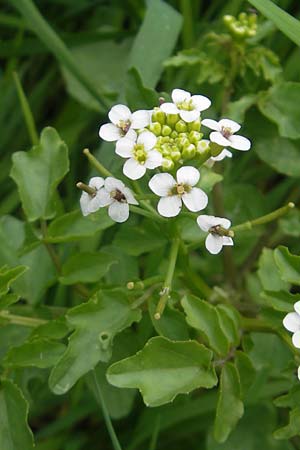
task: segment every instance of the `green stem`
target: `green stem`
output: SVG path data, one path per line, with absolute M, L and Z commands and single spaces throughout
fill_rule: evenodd
M 131 309 L 135 309 L 139 307 L 150 297 L 151 297 L 152 293 L 157 289 L 160 284 L 161 283 L 157 283 L 157 284 L 152 285 L 143 295 L 135 300 L 131 305 Z
M 133 281 L 129 281 L 126 286 L 127 286 L 127 289 L 132 290 L 141 290 L 154 284 L 159 283 L 163 281 L 163 277 L 161 275 L 157 275 L 157 276 L 150 277 L 143 280 Z
M 145 201 L 141 200 L 140 203 L 142 206 L 153 214 L 161 219 L 161 217 L 154 208 L 150 205 L 148 201 Z M 138 182 L 136 181 L 132 181 L 132 183 L 131 183 L 136 194 L 142 196 L 140 197 L 144 196 L 144 194 Z
M 26 22 L 30 24 L 31 29 L 54 55 L 62 65 L 66 67 L 79 82 L 102 107 L 106 109 L 108 105 L 106 100 L 102 99 L 106 92 L 99 93 L 99 89 L 96 89 L 94 85 L 83 70 L 80 65 L 61 39 L 44 18 L 31 0 L 10 0 L 10 2 L 22 15 L 25 18 Z
M 34 328 L 49 322 L 47 320 L 23 316 L 12 314 L 7 310 L 3 310 L 1 311 L 0 312 L 0 318 L 5 318 L 3 319 L 9 320 L 10 323 Z
M 213 293 L 213 289 L 211 289 L 199 275 L 194 272 L 193 272 L 190 267 L 187 272 L 184 275 L 184 280 L 190 282 L 200 293 L 202 295 L 206 298 L 204 299 L 210 299 Z
M 113 174 L 106 169 L 90 152 L 87 148 L 83 150 L 83 154 L 86 156 L 90 163 L 102 176 L 107 177 L 113 177 Z
M 180 242 L 180 238 L 175 238 L 172 242 L 169 259 L 168 267 L 165 280 L 161 292 L 161 296 L 157 306 L 156 311 L 154 317 L 157 321 L 161 318 L 169 297 L 171 288 L 177 259 Z
M 17 91 L 22 110 L 25 120 L 27 128 L 31 141 L 33 145 L 38 145 L 39 141 L 39 139 L 34 120 L 32 112 L 28 101 L 26 97 L 19 78 L 17 73 L 13 71 L 13 76 Z
M 155 450 L 157 446 L 157 442 L 160 428 L 160 419 L 161 421 L 160 413 L 158 413 L 156 417 L 152 434 L 149 450 Z
M 97 401 L 101 408 L 106 426 L 111 439 L 114 450 L 122 450 L 122 448 L 120 444 L 117 436 L 114 429 L 106 404 L 97 378 L 96 372 L 94 369 L 92 372 L 92 379 L 95 389 L 96 397 Z
M 147 211 L 143 209 L 133 205 L 130 205 L 130 209 L 133 213 L 152 219 L 150 220 L 154 220 L 160 223 L 164 221 L 165 219 L 158 215 L 153 213 L 152 211 Z
M 183 16 L 182 39 L 184 48 L 189 48 L 193 45 L 194 39 L 194 29 L 192 4 L 191 0 L 180 0 L 180 9 Z
M 245 222 L 231 228 L 234 232 L 239 231 L 251 230 L 254 226 L 263 225 L 273 221 L 281 217 L 295 207 L 294 203 L 290 202 L 288 204 L 270 213 L 253 220 Z

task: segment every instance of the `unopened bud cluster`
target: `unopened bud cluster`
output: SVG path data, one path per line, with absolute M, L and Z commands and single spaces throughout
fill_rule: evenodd
M 166 114 L 159 108 L 154 108 L 152 116 L 152 121 L 148 128 L 157 138 L 155 149 L 159 151 L 163 157 L 162 169 L 169 171 L 183 164 L 188 160 L 201 157 L 203 155 L 203 151 L 209 150 L 209 146 L 206 142 L 202 140 L 203 134 L 200 132 L 201 128 L 201 120 L 198 119 L 188 123 L 181 119 L 179 114 Z
M 223 21 L 232 36 L 240 39 L 244 39 L 255 36 L 257 31 L 257 18 L 256 14 L 246 14 L 245 12 L 241 12 L 236 19 L 233 15 L 226 15 L 223 17 Z

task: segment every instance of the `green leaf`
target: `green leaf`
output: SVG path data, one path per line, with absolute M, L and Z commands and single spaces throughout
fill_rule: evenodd
M 244 122 L 245 115 L 246 111 L 256 103 L 257 99 L 257 95 L 255 94 L 249 94 L 240 98 L 239 100 L 232 102 L 229 103 L 227 109 L 227 114 L 231 119 L 232 120 L 242 123 Z
M 28 152 L 17 152 L 13 154 L 13 164 L 11 172 L 11 176 L 17 184 L 24 211 L 29 221 L 34 221 L 41 218 L 48 219 L 55 215 L 54 200 L 55 200 L 56 188 L 69 169 L 68 150 L 66 145 L 60 138 L 55 129 L 48 127 L 42 131 L 39 145 L 35 146 Z
M 99 281 L 107 272 L 114 263 L 118 262 L 117 258 L 109 254 L 101 252 L 94 253 L 90 252 L 81 252 L 73 255 L 62 265 L 62 275 L 59 279 L 62 284 L 68 285 L 75 284 L 79 282 L 86 283 L 91 283 Z
M 279 228 L 281 232 L 289 236 L 298 237 L 300 237 L 300 213 L 299 209 L 294 208 L 294 209 L 290 211 L 288 215 L 286 217 L 282 217 L 279 221 Z
M 174 309 L 169 306 L 166 307 L 163 314 L 160 319 L 161 320 L 156 320 L 154 317 L 156 310 L 158 299 L 150 298 L 148 305 L 150 315 L 153 326 L 158 334 L 171 340 L 189 340 L 189 335 L 188 328 L 183 314 L 177 310 Z
M 235 351 L 235 365 L 238 372 L 240 386 L 241 392 L 241 398 L 244 400 L 255 379 L 256 371 L 248 355 L 241 351 Z
M 269 119 L 277 124 L 281 136 L 292 139 L 299 139 L 300 137 L 299 123 L 300 119 L 300 115 L 298 105 L 300 101 L 300 83 L 292 82 L 285 82 L 283 83 L 274 85 L 270 89 L 259 96 L 258 105 L 261 112 Z
M 151 109 L 155 106 L 159 104 L 159 97 L 157 93 L 154 89 L 147 88 L 144 86 L 140 75 L 136 68 L 132 67 L 128 72 L 126 78 L 126 93 L 125 91 L 126 102 L 132 110 L 145 109 Z
M 5 266 L 1 268 L 0 269 L 0 297 L 8 293 L 11 284 L 29 268 L 25 266 L 19 266 L 12 268 L 8 268 Z
M 188 324 L 201 332 L 209 343 L 213 350 L 220 354 L 225 355 L 229 352 L 229 343 L 226 335 L 223 329 L 220 316 L 217 309 L 212 305 L 192 295 L 187 295 L 182 299 L 181 303 L 187 317 L 186 319 Z
M 134 41 L 129 57 L 128 68 L 135 67 L 141 76 L 143 84 L 150 88 L 154 88 L 158 81 L 162 72 L 165 59 L 170 55 L 176 43 L 181 27 L 182 19 L 179 13 L 166 3 L 160 0 L 150 0 L 148 3 L 148 8 L 142 25 Z
M 238 373 L 236 367 L 231 363 L 226 363 L 223 367 L 221 373 L 219 393 L 214 429 L 214 436 L 217 442 L 221 443 L 226 441 L 229 435 L 235 427 L 240 418 L 243 416 L 244 410 L 243 402 L 241 400 L 240 383 Z
M 201 177 L 199 182 L 197 186 L 198 186 L 202 189 L 207 193 L 211 192 L 211 191 L 214 186 L 214 185 L 223 180 L 223 176 L 222 175 L 212 171 L 212 170 L 205 167 L 201 167 Z
M 274 256 L 276 264 L 279 270 L 282 280 L 296 285 L 300 285 L 300 256 L 293 255 L 289 251 L 287 247 L 279 246 L 274 252 Z
M 292 294 L 287 291 L 265 291 L 261 293 L 261 297 L 265 300 L 265 303 L 273 308 L 278 311 L 287 312 L 293 312 L 293 306 L 296 302 L 300 300 L 300 294 Z
M 41 368 L 47 368 L 55 365 L 65 350 L 65 345 L 45 338 L 41 338 L 28 341 L 18 347 L 15 347 L 10 350 L 3 361 L 4 365 L 8 367 L 26 367 L 31 366 Z
M 2 380 L 0 388 L 0 448 L 4 450 L 33 450 L 34 447 L 33 436 L 27 422 L 28 412 L 28 404 L 19 388 L 9 380 Z
M 264 248 L 259 259 L 259 264 L 258 275 L 264 290 L 277 291 L 288 290 L 288 285 L 282 278 L 277 266 L 277 262 L 275 262 L 275 252 L 272 250 Z
M 166 237 L 161 233 L 159 228 L 155 225 L 147 223 L 140 226 L 125 225 L 121 227 L 117 233 L 113 243 L 116 247 L 120 248 L 128 254 L 132 256 L 140 256 L 141 254 L 154 251 L 166 245 L 167 241 Z M 132 245 L 132 240 L 130 239 L 134 239 L 134 245 Z
M 300 47 L 300 23 L 296 18 L 292 16 L 275 4 L 270 0 L 249 0 L 249 4 L 250 3 L 269 19 L 290 39 Z
M 140 310 L 131 310 L 130 305 L 124 293 L 120 288 L 112 291 L 99 291 L 92 297 L 88 303 L 80 305 L 70 310 L 66 316 L 69 325 L 76 329 L 69 339 L 69 343 L 67 349 L 51 372 L 49 380 L 49 386 L 54 393 L 60 395 L 68 391 L 76 382 L 81 377 L 96 366 L 99 361 L 107 362 L 111 358 L 113 340 L 115 335 L 135 322 L 140 321 L 141 315 Z
M 7 294 L 2 297 L 1 296 L 0 303 L 0 309 L 4 309 L 11 305 L 12 304 L 18 302 L 18 301 L 20 298 L 20 296 L 16 294 Z
M 107 376 L 108 381 L 115 386 L 125 388 L 138 388 L 142 394 L 144 402 L 148 406 L 158 406 L 170 402 L 180 393 L 188 393 L 193 390 L 200 387 L 211 388 L 216 384 L 217 380 L 214 370 L 211 364 L 212 356 L 212 352 L 200 344 L 195 341 L 175 342 L 162 337 L 155 337 L 150 339 L 143 349 L 133 356 L 125 359 L 114 364 L 108 369 Z
M 240 339 L 240 319 L 239 314 L 235 308 L 228 305 L 220 304 L 216 306 L 216 308 L 221 325 L 223 331 L 228 341 L 231 345 L 238 346 Z
M 300 434 L 300 407 L 295 407 L 289 414 L 289 423 L 285 426 L 281 428 L 280 428 L 274 432 L 274 437 L 277 439 L 289 439 L 295 436 L 299 436 Z
M 103 208 L 95 213 L 85 217 L 82 214 L 80 210 L 73 211 L 57 218 L 50 223 L 47 234 L 47 242 L 53 243 L 68 242 L 75 241 L 95 235 L 98 232 L 106 229 L 115 224 L 115 222 L 108 216 L 107 211 Z

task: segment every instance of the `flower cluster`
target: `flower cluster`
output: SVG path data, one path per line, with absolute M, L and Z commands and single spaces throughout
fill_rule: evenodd
M 208 196 L 198 185 L 200 178 L 199 168 L 205 163 L 209 168 L 216 162 L 233 155 L 228 148 L 244 151 L 250 150 L 251 144 L 247 138 L 236 134 L 240 128 L 239 124 L 229 119 L 222 119 L 218 122 L 211 119 L 201 120 L 201 112 L 209 108 L 212 102 L 204 95 L 192 95 L 183 89 L 174 89 L 171 94 L 172 102 L 161 101 L 159 106 L 150 111 L 144 110 L 133 112 L 126 106 L 121 104 L 113 106 L 108 114 L 110 122 L 100 126 L 99 135 L 104 141 L 115 142 L 115 153 L 125 160 L 122 173 L 131 180 L 142 179 L 148 170 L 157 170 L 147 183 L 150 189 L 158 198 L 157 211 L 162 216 L 168 218 L 177 216 L 184 207 L 193 212 L 203 211 L 208 203 Z M 87 215 L 102 207 L 108 206 L 108 215 L 117 222 L 124 222 L 129 216 L 129 205 L 137 205 L 138 203 L 130 189 L 121 181 L 111 177 L 105 178 L 95 177 L 90 180 L 88 187 L 81 182 L 79 187 L 83 190 L 80 202 L 83 214 Z M 227 219 L 205 215 L 199 215 L 196 222 L 202 230 L 208 233 L 206 240 L 206 247 L 211 254 L 218 254 L 224 245 L 233 245 L 232 237 L 233 233 L 230 229 L 231 222 Z M 203 139 L 202 125 L 211 130 L 209 139 Z
M 289 331 L 293 333 L 292 338 L 292 342 L 295 348 L 300 348 L 300 301 L 299 301 L 294 304 L 294 312 L 289 313 L 284 317 L 283 322 L 284 327 Z M 300 381 L 300 366 L 298 369 L 298 378 Z

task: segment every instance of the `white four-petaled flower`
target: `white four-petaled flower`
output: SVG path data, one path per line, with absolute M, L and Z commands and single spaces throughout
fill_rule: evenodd
M 245 151 L 249 150 L 251 146 L 250 140 L 242 136 L 234 134 L 242 127 L 234 121 L 227 119 L 222 119 L 218 122 L 214 120 L 208 119 L 204 119 L 202 122 L 203 125 L 213 130 L 210 134 L 210 140 L 215 143 L 221 146 L 226 147 L 231 147 L 238 150 Z
M 198 226 L 204 231 L 209 233 L 205 241 L 205 245 L 208 251 L 212 254 L 217 254 L 221 251 L 223 246 L 233 246 L 233 241 L 230 236 L 222 235 L 222 229 L 227 230 L 231 227 L 231 223 L 229 219 L 206 215 L 200 215 L 197 219 Z
M 179 114 L 182 120 L 186 122 L 192 122 L 199 119 L 201 111 L 208 109 L 211 105 L 211 101 L 207 97 L 200 95 L 192 95 L 188 92 L 184 90 L 180 89 L 173 89 L 171 96 L 174 103 L 168 102 L 162 103 L 160 107 L 162 111 L 168 114 Z
M 293 333 L 292 338 L 293 345 L 297 348 L 300 348 L 300 301 L 299 301 L 294 304 L 294 310 L 296 311 L 288 313 L 285 317 L 284 316 L 283 323 L 284 327 L 289 331 Z M 298 378 L 300 381 L 300 366 L 298 369 Z
M 129 204 L 136 205 L 138 204 L 132 193 L 130 189 L 125 186 L 123 182 L 119 180 L 112 177 L 107 177 L 104 182 L 104 187 L 99 192 L 99 201 L 101 207 L 109 206 L 108 213 L 112 220 L 120 223 L 124 222 L 128 219 L 129 215 Z
M 97 211 L 101 206 L 99 196 L 100 189 L 104 186 L 104 179 L 101 177 L 92 177 L 89 182 L 88 186 L 95 192 L 90 194 L 84 191 L 82 193 L 80 199 L 80 204 L 82 212 L 83 215 L 86 216 L 92 213 Z
M 133 133 L 134 129 L 142 129 L 150 124 L 150 115 L 149 111 L 145 110 L 140 110 L 132 113 L 128 107 L 124 105 L 119 104 L 112 107 L 108 114 L 111 123 L 108 123 L 101 126 L 99 131 L 99 135 L 103 140 L 111 142 L 113 141 L 117 141 L 125 136 L 134 139 L 135 137 L 135 133 Z
M 126 137 L 120 139 L 116 145 L 116 152 L 120 157 L 129 158 L 125 163 L 123 167 L 123 172 L 129 179 L 136 180 L 142 177 L 145 173 L 147 169 L 153 169 L 161 166 L 163 159 L 161 153 L 154 149 L 157 139 L 153 133 L 148 131 L 143 131 L 137 138 L 133 140 Z M 136 137 L 136 133 L 134 132 Z
M 149 182 L 150 189 L 157 195 L 161 197 L 158 203 L 157 207 L 159 214 L 165 217 L 173 217 L 178 215 L 182 207 L 182 201 L 190 211 L 196 212 L 202 210 L 207 206 L 208 200 L 206 193 L 199 188 L 194 187 L 198 182 L 200 178 L 200 173 L 196 168 L 189 166 L 179 168 L 176 175 L 177 180 L 174 179 L 173 176 L 167 173 L 162 173 L 154 175 Z

